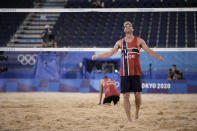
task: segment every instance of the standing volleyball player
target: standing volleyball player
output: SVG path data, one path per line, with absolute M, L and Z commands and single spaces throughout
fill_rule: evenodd
M 133 35 L 134 30 L 131 22 L 127 21 L 125 22 L 124 23 L 124 27 L 125 37 L 116 42 L 115 46 L 110 51 L 103 54 L 97 55 L 92 56 L 93 61 L 94 60 L 98 58 L 106 58 L 110 57 L 114 54 L 120 49 L 121 49 L 122 58 L 121 71 L 120 69 L 121 83 L 121 93 L 123 93 L 124 104 L 124 108 L 129 122 L 131 122 L 130 109 L 130 102 L 129 100 L 131 91 L 134 92 L 136 108 L 135 118 L 138 119 L 139 111 L 141 103 L 141 93 L 142 89 L 141 84 L 141 77 L 140 79 L 141 74 L 140 59 L 139 61 L 140 55 L 140 50 L 141 48 L 146 52 L 153 57 L 159 59 L 157 60 L 161 61 L 165 60 L 161 56 L 157 54 L 148 47 L 143 39 L 140 38 Z

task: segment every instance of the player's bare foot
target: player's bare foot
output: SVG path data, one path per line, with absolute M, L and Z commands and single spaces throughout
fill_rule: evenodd
M 138 113 L 136 113 L 135 118 L 136 119 L 140 118 L 139 117 Z
M 133 122 L 132 121 L 131 119 L 128 119 L 128 122 L 129 124 Z

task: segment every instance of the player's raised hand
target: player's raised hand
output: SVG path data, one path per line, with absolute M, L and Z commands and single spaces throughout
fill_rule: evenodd
M 93 55 L 92 58 L 92 60 L 96 60 L 96 55 Z
M 164 58 L 160 56 L 158 58 L 159 61 L 164 61 Z

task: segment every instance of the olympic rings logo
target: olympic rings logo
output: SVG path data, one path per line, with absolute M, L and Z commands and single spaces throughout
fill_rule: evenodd
M 34 65 L 36 61 L 37 55 L 38 54 L 19 54 L 17 58 L 17 61 L 21 63 L 23 65 L 29 65 L 27 64 L 31 65 Z

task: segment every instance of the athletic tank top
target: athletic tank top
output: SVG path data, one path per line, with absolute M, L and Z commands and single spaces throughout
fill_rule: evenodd
M 141 74 L 140 59 L 139 61 L 140 55 L 140 50 L 139 52 L 138 47 L 137 40 L 138 40 L 136 36 L 134 36 L 133 40 L 130 42 L 126 42 L 123 38 L 122 41 L 121 49 L 122 61 L 120 73 L 120 76 L 133 76 L 135 75 L 140 76 Z
M 106 78 L 108 79 L 104 79 L 104 86 L 103 84 L 105 91 L 105 98 L 109 97 L 110 96 L 120 96 L 120 94 L 116 87 L 116 82 L 114 80 L 110 79 Z

